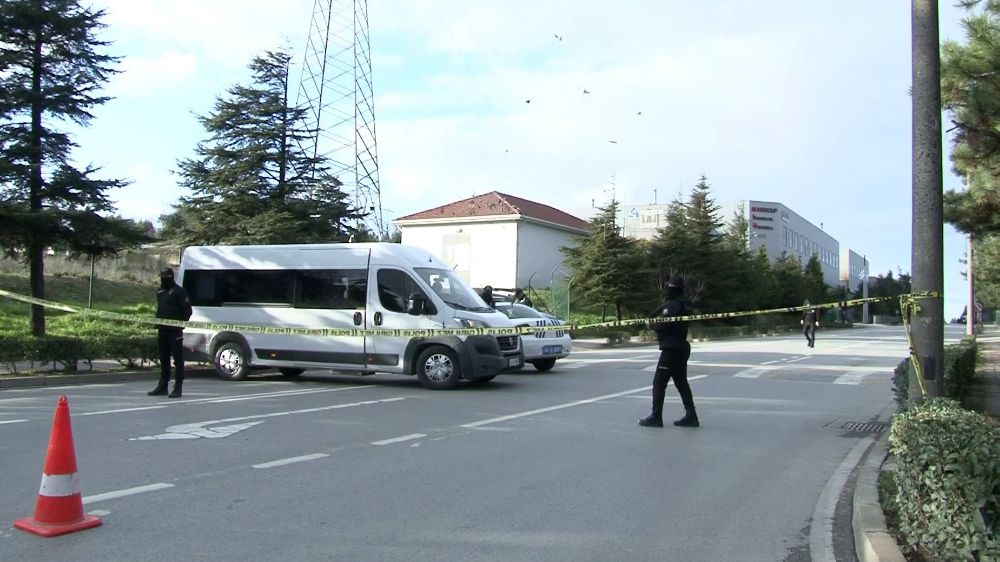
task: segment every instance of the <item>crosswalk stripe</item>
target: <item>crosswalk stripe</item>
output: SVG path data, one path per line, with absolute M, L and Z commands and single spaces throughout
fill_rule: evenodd
M 739 372 L 733 375 L 734 377 L 745 378 L 758 378 L 767 373 L 777 369 L 770 367 L 756 367 L 748 369 Z
M 845 372 L 836 378 L 832 384 L 856 385 L 860 384 L 864 378 L 874 373 L 868 372 Z

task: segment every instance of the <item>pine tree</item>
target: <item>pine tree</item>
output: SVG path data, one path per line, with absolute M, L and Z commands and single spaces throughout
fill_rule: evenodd
M 649 302 L 642 299 L 643 260 L 635 241 L 621 235 L 615 219 L 618 212 L 618 202 L 612 201 L 608 206 L 598 208 L 598 214 L 591 222 L 588 234 L 577 237 L 575 246 L 560 248 L 566 257 L 566 263 L 572 271 L 574 298 L 578 297 L 586 303 L 613 306 L 617 320 L 621 320 L 627 312 L 636 313 L 649 311 L 642 307 Z M 647 307 L 652 309 L 655 305 Z
M 269 244 L 347 241 L 351 234 L 365 235 L 356 222 L 362 215 L 350 207 L 339 180 L 328 173 L 326 158 L 303 153 L 298 142 L 315 132 L 303 128 L 305 110 L 288 104 L 290 54 L 281 51 L 267 53 L 252 60 L 253 85 L 236 85 L 227 90 L 227 96 L 217 98 L 212 114 L 199 118 L 210 137 L 196 147 L 197 158 L 179 162 L 181 184 L 192 192 L 192 196 L 182 198 L 172 215 L 163 217 L 163 236 L 177 245 L 208 244 Z
M 32 297 L 45 298 L 44 253 L 47 247 L 63 248 L 73 254 L 106 255 L 148 239 L 133 222 L 111 216 L 114 209 L 105 192 L 129 184 L 123 180 L 94 178 L 100 168 L 90 165 L 80 169 L 73 166 L 70 154 L 75 145 L 68 133 L 59 130 L 58 123 L 69 121 L 84 127 L 93 117 L 91 110 L 109 100 L 98 92 L 113 73 L 117 58 L 101 52 L 109 43 L 96 38 L 105 12 L 84 7 L 78 0 L 0 0 L 0 242 L 8 256 L 15 256 L 28 262 Z M 32 305 L 31 334 L 41 337 L 45 335 L 45 314 L 42 306 Z
M 775 261 L 772 268 L 775 285 L 776 307 L 795 307 L 803 305 L 807 297 L 804 285 L 803 270 L 800 259 L 797 255 L 782 252 Z
M 813 254 L 804 267 L 803 276 L 803 281 L 806 297 L 814 304 L 829 302 L 830 298 L 828 285 L 825 282 L 821 264 L 817 255 Z
M 996 33 L 1000 25 L 1000 0 L 967 0 L 961 3 L 971 9 L 981 5 L 981 11 L 971 13 L 963 22 L 966 34 L 966 42 L 947 41 L 943 44 L 941 65 L 943 106 L 949 112 L 954 131 L 954 145 L 951 156 L 955 171 L 964 177 L 966 190 L 959 192 L 951 190 L 946 193 L 944 203 L 945 219 L 961 231 L 978 235 L 1000 233 L 1000 114 L 1000 34 Z

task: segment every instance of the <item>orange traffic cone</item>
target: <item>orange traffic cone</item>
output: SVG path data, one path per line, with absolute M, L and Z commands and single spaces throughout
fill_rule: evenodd
M 43 470 L 43 474 L 34 516 L 15 520 L 14 527 L 45 537 L 51 537 L 99 526 L 102 522 L 101 518 L 83 514 L 83 504 L 77 478 L 77 468 L 67 396 L 63 395 L 59 398 Z

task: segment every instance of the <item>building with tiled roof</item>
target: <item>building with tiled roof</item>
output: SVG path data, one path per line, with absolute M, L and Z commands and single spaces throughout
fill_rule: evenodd
M 493 190 L 487 193 L 436 207 L 399 218 L 393 222 L 401 230 L 403 243 L 427 249 L 454 266 L 456 271 L 475 287 L 491 285 L 497 288 L 526 287 L 530 284 L 535 287 L 547 287 L 556 271 L 562 271 L 563 255 L 559 248 L 575 245 L 574 237 L 585 234 L 589 226 L 588 222 L 553 207 Z

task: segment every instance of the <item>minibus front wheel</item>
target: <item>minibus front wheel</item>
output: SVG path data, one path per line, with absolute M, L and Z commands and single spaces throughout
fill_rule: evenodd
M 224 380 L 242 380 L 246 379 L 249 373 L 249 355 L 245 349 L 241 344 L 234 342 L 228 342 L 221 345 L 216 349 L 213 362 L 217 375 Z
M 461 378 L 461 368 L 456 353 L 447 347 L 441 346 L 431 346 L 421 352 L 415 365 L 418 379 L 423 386 L 430 389 L 451 389 L 458 385 Z

